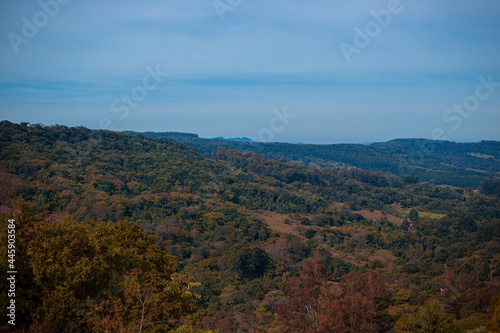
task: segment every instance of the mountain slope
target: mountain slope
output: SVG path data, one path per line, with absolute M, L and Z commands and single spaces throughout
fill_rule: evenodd
M 354 168 L 312 168 L 283 160 L 267 160 L 255 153 L 219 148 L 209 158 L 201 156 L 198 150 L 163 138 L 156 139 L 115 132 L 53 126 L 0 123 L 0 176 L 3 181 L 0 232 L 6 244 L 7 222 L 13 215 L 17 219 L 19 247 L 20 285 L 30 287 L 18 295 L 19 312 L 25 319 L 19 329 L 63 331 L 69 313 L 74 326 L 91 332 L 89 320 L 87 310 L 97 311 L 92 318 L 95 325 L 105 318 L 118 320 L 119 315 L 132 325 L 138 318 L 119 304 L 136 304 L 134 291 L 160 281 L 167 286 L 173 278 L 187 288 L 190 276 L 202 284 L 195 287 L 197 312 L 186 318 L 195 310 L 190 300 L 187 308 L 173 308 L 185 327 L 180 332 L 202 330 L 270 332 L 287 329 L 291 317 L 307 328 L 307 314 L 300 300 L 312 285 L 320 288 L 310 304 L 321 304 L 316 310 L 323 325 L 340 327 L 348 324 L 348 317 L 332 315 L 354 301 L 363 307 L 349 311 L 382 332 L 390 332 L 402 314 L 423 308 L 429 298 L 438 300 L 447 313 L 456 317 L 455 324 L 463 329 L 483 329 L 488 326 L 496 303 L 494 296 L 500 292 L 500 202 L 497 196 L 498 182 L 493 182 L 485 192 L 415 182 L 410 178 Z M 162 305 L 152 306 L 149 313 L 156 314 L 176 303 L 164 298 Z M 6 282 L 7 260 L 6 247 L 1 247 L 0 265 Z M 117 308 L 105 309 L 110 300 L 101 296 L 110 296 Z M 180 267 L 181 274 L 168 275 Z M 126 282 L 126 292 L 117 287 Z M 168 325 L 179 326 L 178 319 Z M 28 205 L 13 199 L 25 199 Z
M 398 176 L 405 175 L 413 175 L 421 181 L 425 181 L 436 184 L 443 184 L 464 187 L 477 187 L 486 179 L 500 179 L 500 142 L 492 141 L 484 141 L 477 143 L 457 143 L 445 141 L 436 141 L 421 139 L 399 139 L 381 143 L 374 143 L 369 145 L 353 144 L 341 144 L 323 145 L 301 144 L 245 142 L 238 142 L 216 139 L 208 139 L 200 138 L 195 134 L 190 134 L 166 132 L 162 133 L 148 132 L 126 132 L 156 138 L 164 137 L 172 141 L 195 147 L 202 153 L 212 154 L 219 147 L 262 154 L 266 159 L 282 159 L 299 162 L 306 165 L 316 165 L 321 167 L 338 166 L 353 166 L 366 170 L 387 172 Z

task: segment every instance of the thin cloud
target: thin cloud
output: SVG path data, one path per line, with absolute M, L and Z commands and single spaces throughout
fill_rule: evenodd
M 10 32 L 22 34 L 22 17 L 30 18 L 41 9 L 37 3 L 9 2 L 0 4 L 0 34 L 5 37 L 0 42 L 0 111 L 8 120 L 54 123 L 60 116 L 62 103 L 66 113 L 74 113 L 70 120 L 95 128 L 101 118 L 110 116 L 109 106 L 113 100 L 140 82 L 147 66 L 159 66 L 172 74 L 156 91 L 150 93 L 133 116 L 143 115 L 142 129 L 147 130 L 148 122 L 164 117 L 164 122 L 211 136 L 228 136 L 222 132 L 226 126 L 233 136 L 253 135 L 273 107 L 288 104 L 305 118 L 312 116 L 324 123 L 341 123 L 335 135 L 325 126 L 303 121 L 280 134 L 292 141 L 332 141 L 353 135 L 346 129 L 361 126 L 355 120 L 362 118 L 374 127 L 361 129 L 375 141 L 382 135 L 399 136 L 403 126 L 410 136 L 429 136 L 433 127 L 443 126 L 442 113 L 454 101 L 461 101 L 476 84 L 478 75 L 492 75 L 500 82 L 500 21 L 500 7 L 495 0 L 480 0 L 473 3 L 464 0 L 420 1 L 401 0 L 402 12 L 392 18 L 359 54 L 354 54 L 351 63 L 347 62 L 339 46 L 343 42 L 352 44 L 356 33 L 354 28 L 364 29 L 366 24 L 374 19 L 372 13 L 387 9 L 389 1 L 262 1 L 243 1 L 231 11 L 226 11 L 222 22 L 211 1 L 69 1 L 28 43 L 19 45 L 19 52 L 15 53 L 7 37 Z M 499 91 L 481 106 L 483 110 L 450 137 L 462 141 L 488 132 L 488 139 L 500 139 L 492 134 L 499 119 L 498 110 L 500 95 Z M 119 124 L 119 128 L 133 129 L 132 118 Z M 237 116 L 254 115 L 254 121 L 239 122 Z M 44 110 L 34 121 L 32 110 L 43 105 Z M 420 125 L 413 129 L 404 117 Z M 257 129 L 248 130 L 249 122 Z M 491 130 L 477 132 L 485 127 Z M 50 103 L 56 106 L 51 112 Z

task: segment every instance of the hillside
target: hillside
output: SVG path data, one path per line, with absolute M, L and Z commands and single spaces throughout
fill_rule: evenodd
M 1 241 L 7 245 L 8 218 L 16 220 L 16 264 L 20 273 L 17 300 L 18 330 L 57 332 L 68 330 L 96 331 L 117 330 L 123 326 L 130 331 L 167 332 L 308 332 L 315 326 L 319 332 L 341 331 L 340 327 L 352 327 L 351 332 L 403 332 L 403 327 L 424 328 L 430 313 L 440 319 L 429 325 L 439 325 L 447 331 L 493 330 L 500 325 L 500 205 L 498 182 L 492 181 L 480 191 L 415 182 L 411 177 L 398 177 L 384 172 L 342 167 L 307 168 L 304 164 L 267 159 L 256 153 L 219 148 L 209 155 L 167 138 L 156 138 L 76 127 L 17 124 L 0 122 Z M 411 150 L 411 145 L 406 140 L 370 145 L 371 157 L 387 158 L 385 151 Z M 1 247 L 1 290 L 6 293 L 7 250 Z M 477 144 L 480 156 L 496 156 L 491 142 Z M 452 159 L 453 151 L 444 151 L 449 143 L 435 145 L 443 160 Z M 337 152 L 349 150 L 362 154 L 362 145 L 344 145 Z M 452 162 L 466 166 L 470 159 Z M 6 309 L 8 300 L 1 298 L 0 305 Z M 144 308 L 144 295 L 152 303 Z M 195 135 L 171 134 L 194 139 Z M 457 143 L 456 151 L 467 149 Z
M 457 143 L 446 141 L 436 141 L 421 139 L 399 139 L 381 143 L 373 143 L 368 145 L 356 144 L 337 144 L 325 145 L 247 142 L 239 142 L 216 139 L 205 139 L 193 134 L 170 132 L 126 132 L 132 134 L 136 134 L 156 138 L 164 137 L 172 141 L 195 147 L 202 153 L 212 154 L 219 147 L 262 154 L 266 159 L 282 159 L 299 162 L 309 166 L 329 167 L 334 166 L 353 166 L 366 170 L 387 172 L 397 176 L 410 175 L 417 177 L 421 181 L 426 181 L 434 184 L 476 188 L 486 179 L 500 179 L 500 142 L 494 141 L 484 141 L 477 143 Z

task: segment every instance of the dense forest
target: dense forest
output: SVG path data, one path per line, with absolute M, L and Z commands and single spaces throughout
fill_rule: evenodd
M 313 167 L 352 166 L 366 170 L 387 172 L 397 176 L 411 175 L 423 181 L 439 185 L 451 185 L 461 187 L 478 187 L 484 180 L 491 179 L 500 180 L 500 142 L 494 141 L 482 141 L 478 143 L 458 143 L 446 141 L 436 141 L 420 139 L 398 139 L 383 143 L 373 143 L 368 145 L 358 144 L 335 144 L 325 145 L 274 143 L 244 142 L 218 139 L 209 139 L 201 138 L 195 134 L 172 132 L 134 132 L 130 131 L 126 133 L 155 138 L 163 137 L 172 141 L 195 147 L 202 153 L 210 155 L 220 147 L 261 154 L 267 159 L 283 159 L 297 162 Z
M 417 161 L 409 154 L 420 141 L 397 140 L 382 144 L 332 146 L 327 159 L 325 146 L 273 144 L 259 144 L 254 152 L 242 147 L 234 148 L 202 141 L 197 149 L 160 135 L 154 138 L 117 132 L 4 121 L 0 123 L 0 236 L 1 240 L 0 287 L 3 296 L 9 291 L 7 239 L 10 219 L 16 222 L 16 331 L 23 332 L 469 332 L 500 332 L 500 220 L 499 143 L 456 144 L 447 142 L 432 142 L 434 152 Z M 413 172 L 396 172 L 401 159 L 412 162 Z M 12 331 L 4 309 L 0 327 Z M 9 301 L 2 296 L 0 306 L 6 310 Z

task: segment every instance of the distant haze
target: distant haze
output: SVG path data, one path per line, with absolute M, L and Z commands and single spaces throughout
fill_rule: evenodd
M 39 2 L 3 1 L 0 5 L 0 120 L 111 129 L 142 131 L 174 131 L 196 133 L 202 137 L 249 138 L 256 141 L 302 142 L 307 143 L 377 142 L 398 138 L 434 138 L 458 141 L 500 140 L 500 4 L 498 0 L 386 1 L 373 0 L 343 1 L 254 0 L 132 1 L 128 0 L 84 1 L 43 0 Z

